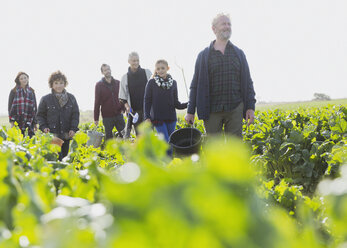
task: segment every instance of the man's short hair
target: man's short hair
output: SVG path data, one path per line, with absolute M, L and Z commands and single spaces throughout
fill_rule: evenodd
M 108 67 L 110 66 L 107 64 L 102 64 L 100 70 L 101 68 L 101 72 L 103 72 L 103 67 L 109 66 Z
M 138 53 L 133 51 L 133 52 L 130 53 L 128 57 L 128 61 L 129 60 L 133 57 L 135 57 L 139 58 L 139 54 Z
M 218 13 L 220 14 L 216 14 L 218 15 L 214 17 L 212 21 L 212 25 L 213 27 L 216 26 L 219 20 L 219 18 L 224 17 L 226 17 L 230 19 L 230 15 L 226 13 Z

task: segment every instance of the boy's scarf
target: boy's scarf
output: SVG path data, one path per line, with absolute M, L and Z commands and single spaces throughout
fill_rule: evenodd
M 166 80 L 161 77 L 157 75 L 154 76 L 154 79 L 157 85 L 162 88 L 167 90 L 171 88 L 173 84 L 173 80 L 170 74 L 167 74 Z
M 15 95 L 12 104 L 10 112 L 10 120 L 17 121 L 18 124 L 20 129 L 24 130 L 26 127 L 30 127 L 33 122 L 34 119 L 36 114 L 36 110 L 34 94 L 33 90 L 30 87 L 26 86 L 25 89 L 19 86 L 16 89 Z

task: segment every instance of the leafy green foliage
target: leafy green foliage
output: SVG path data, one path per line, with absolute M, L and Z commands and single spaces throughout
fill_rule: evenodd
M 326 107 L 324 108 L 307 110 L 301 109 L 297 111 L 287 112 L 283 112 L 279 110 L 257 113 L 257 119 L 254 125 L 245 131 L 244 138 L 253 148 L 253 160 L 258 164 L 262 164 L 266 175 L 269 179 L 276 178 L 278 182 L 282 179 L 286 178 L 290 179 L 293 184 L 303 186 L 303 193 L 311 195 L 314 193 L 318 183 L 323 176 L 329 175 L 333 177 L 338 176 L 339 166 L 341 162 L 334 154 L 338 152 L 338 147 L 345 147 L 347 138 L 346 119 L 346 107 Z
M 278 111 L 258 113 L 255 125 L 248 128 L 244 127 L 246 145 L 238 140 L 219 140 L 209 139 L 200 155 L 179 159 L 171 159 L 166 156 L 168 144 L 158 138 L 149 126 L 145 124 L 140 127 L 141 135 L 134 143 L 115 139 L 107 142 L 98 148 L 87 146 L 87 131 L 103 127 L 92 124 L 83 124 L 71 143 L 69 155 L 61 162 L 57 160 L 58 146 L 51 144 L 52 136 L 38 132 L 33 138 L 23 137 L 18 128 L 0 129 L 0 247 L 207 247 L 336 247 L 347 241 L 345 229 L 347 229 L 345 192 L 324 192 L 324 198 L 310 194 L 322 178 L 340 178 L 340 165 L 346 161 L 346 108 L 330 107 L 308 111 L 284 112 Z M 197 121 L 194 126 L 204 132 L 202 121 Z M 181 120 L 177 128 L 186 126 Z

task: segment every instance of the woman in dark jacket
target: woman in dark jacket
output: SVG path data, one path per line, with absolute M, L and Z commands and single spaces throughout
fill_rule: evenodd
M 25 134 L 26 129 L 28 129 L 28 134 L 31 138 L 34 134 L 34 131 L 36 131 L 36 117 L 35 119 L 37 108 L 36 99 L 34 90 L 29 86 L 29 76 L 24 72 L 19 72 L 15 79 L 16 86 L 12 89 L 9 96 L 8 107 L 9 120 L 11 124 L 11 127 L 13 127 L 16 121 L 23 135 Z
M 53 73 L 52 73 L 49 79 L 49 86 L 52 90 L 52 92 L 41 99 L 38 109 L 37 118 L 40 130 L 46 133 L 50 132 L 64 141 L 59 156 L 59 161 L 68 154 L 69 148 L 69 142 L 78 130 L 79 118 L 79 108 L 76 100 L 74 96 L 66 91 L 65 88 L 68 83 L 65 75 L 58 71 Z

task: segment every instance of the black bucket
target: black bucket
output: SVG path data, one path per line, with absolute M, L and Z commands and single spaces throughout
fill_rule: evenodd
M 170 135 L 169 142 L 173 148 L 174 154 L 177 155 L 186 156 L 191 155 L 195 153 L 199 153 L 201 146 L 202 138 L 202 134 L 198 129 L 194 128 L 182 128 L 175 131 Z

